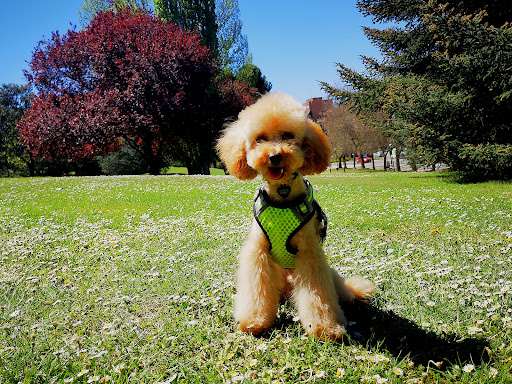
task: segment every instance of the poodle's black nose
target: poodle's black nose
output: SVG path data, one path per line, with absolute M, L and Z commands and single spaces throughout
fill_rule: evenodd
M 276 166 L 280 164 L 283 158 L 284 157 L 280 154 L 271 154 L 269 157 L 269 159 L 272 165 Z

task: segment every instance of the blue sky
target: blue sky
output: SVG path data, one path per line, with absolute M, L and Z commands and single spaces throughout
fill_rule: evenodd
M 335 64 L 339 62 L 355 70 L 363 70 L 361 55 L 380 57 L 378 51 L 364 36 L 362 25 L 371 26 L 371 20 L 362 16 L 356 8 L 356 0 L 239 0 L 243 30 L 248 39 L 249 49 L 253 55 L 254 64 L 261 68 L 262 72 L 273 85 L 273 89 L 288 93 L 303 103 L 307 98 L 326 96 L 321 90 L 318 81 L 325 81 L 333 85 L 340 85 Z
M 254 64 L 260 67 L 263 73 L 273 86 L 273 91 L 281 91 L 290 94 L 303 103 L 307 98 L 325 96 L 321 90 L 318 81 L 326 81 L 334 85 L 340 85 L 336 70 L 335 63 L 340 62 L 353 69 L 362 70 L 361 55 L 378 56 L 378 50 L 364 37 L 362 25 L 371 26 L 371 21 L 360 14 L 356 8 L 356 0 L 239 0 L 243 32 L 247 37 Z M 58 31 L 62 34 L 73 25 L 79 26 L 79 10 L 84 0 L 53 0 L 47 1 L 35 0 L 15 1 L 5 1 L 0 8 L 0 84 L 9 83 L 25 84 L 23 69 L 27 68 L 33 51 L 38 42 L 42 39 L 51 37 L 52 31 Z

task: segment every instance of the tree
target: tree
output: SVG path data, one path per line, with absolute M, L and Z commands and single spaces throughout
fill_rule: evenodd
M 102 173 L 109 175 L 120 175 L 143 174 L 148 172 L 148 168 L 144 160 L 137 151 L 136 151 L 128 145 L 124 145 L 117 151 L 104 157 L 100 157 L 98 160 Z
M 218 26 L 217 35 L 219 46 L 219 58 L 223 67 L 229 68 L 233 73 L 237 73 L 243 65 L 249 61 L 249 54 L 247 37 L 242 34 L 242 23 L 240 19 L 240 13 L 238 5 L 238 0 L 216 0 L 215 11 L 216 9 L 216 21 Z
M 189 127 L 184 127 L 180 135 L 175 137 L 173 141 L 169 143 L 169 151 L 172 155 L 172 159 L 182 162 L 186 165 L 189 174 L 209 174 L 209 167 L 216 155 L 213 146 L 225 122 L 236 117 L 241 110 L 255 101 L 257 96 L 255 89 L 251 88 L 246 84 L 230 77 L 216 76 L 201 109 L 197 110 L 193 118 L 186 123 Z
M 249 53 L 247 38 L 242 32 L 242 24 L 237 0 L 217 0 L 208 2 L 192 0 L 154 0 L 156 14 L 164 20 L 176 23 L 183 29 L 201 32 L 203 44 L 207 45 L 219 60 L 224 72 L 223 76 L 229 76 L 237 78 L 258 89 L 258 92 L 262 94 L 267 92 L 271 89 L 271 85 L 261 73 L 261 70 L 252 63 L 252 57 Z M 84 0 L 80 14 L 81 20 L 83 25 L 87 24 L 93 16 L 102 11 L 114 11 L 129 6 L 136 8 L 149 9 L 148 0 Z M 216 38 L 211 35 L 212 31 L 216 31 Z
M 29 87 L 12 84 L 3 84 L 0 88 L 0 173 L 8 175 L 14 173 L 33 174 L 29 155 L 25 147 L 19 141 L 19 133 L 16 124 L 22 117 L 24 112 L 30 105 L 33 95 Z
M 188 163 L 190 173 L 200 172 L 211 158 L 212 145 L 222 125 L 221 118 L 212 119 L 208 114 L 213 99 L 223 96 L 223 90 L 215 80 L 218 70 L 208 49 L 201 45 L 199 36 L 191 32 L 183 32 L 176 26 L 153 17 L 145 10 L 126 8 L 121 10 L 99 13 L 85 29 L 79 32 L 69 31 L 63 36 L 55 32 L 49 41 L 40 43 L 35 51 L 26 77 L 39 92 L 19 125 L 25 143 L 32 154 L 53 158 L 60 156 L 73 160 L 92 158 L 118 150 L 122 144 L 130 146 L 142 156 L 148 165 L 150 173 L 157 174 L 168 156 L 175 156 L 176 142 L 185 141 L 191 148 L 178 155 Z M 225 118 L 224 109 L 218 108 L 216 114 Z
M 272 87 L 272 84 L 266 80 L 266 77 L 262 75 L 260 68 L 259 68 L 252 63 L 252 57 L 251 54 L 245 64 L 241 67 L 236 75 L 236 78 L 241 81 L 256 89 L 259 94 L 264 94 L 270 91 Z
M 263 94 L 271 90 L 271 85 L 261 73 L 261 70 L 252 63 L 252 57 L 249 53 L 247 38 L 242 32 L 242 24 L 237 0 L 154 0 L 157 15 L 168 21 L 174 22 L 182 28 L 190 30 L 198 30 L 203 38 L 203 43 L 208 46 L 219 60 L 226 76 L 234 76 L 238 79 L 246 82 L 249 86 L 257 88 L 259 93 Z M 211 35 L 216 30 L 216 36 Z
M 215 0 L 154 0 L 156 14 L 164 20 L 174 23 L 184 30 L 196 31 L 201 35 L 202 43 L 209 48 L 215 57 L 218 57 L 219 42 L 217 36 L 217 31 L 218 27 L 216 21 L 215 4 Z
M 249 55 L 247 37 L 242 34 L 242 24 L 239 11 L 238 0 L 216 0 L 212 2 L 184 0 L 154 0 L 154 7 L 157 14 L 165 20 L 176 23 L 181 27 L 188 30 L 196 30 L 200 32 L 204 43 L 211 48 L 213 53 L 217 53 L 222 66 L 229 68 L 235 74 L 247 62 Z M 102 11 L 122 9 L 127 6 L 135 8 L 151 9 L 150 0 L 84 0 L 80 13 L 80 21 L 83 26 L 87 25 L 95 15 Z M 216 37 L 211 36 L 212 31 L 216 31 Z
M 364 57 L 367 74 L 360 74 L 338 63 L 338 71 L 343 81 L 351 85 L 354 92 L 341 91 L 324 83 L 323 87 L 331 95 L 352 104 L 366 120 L 373 111 L 382 111 L 386 117 L 383 121 L 372 121 L 375 125 L 403 140 L 431 165 L 443 160 L 456 170 L 469 171 L 481 177 L 512 177 L 512 123 L 509 118 L 512 112 L 512 38 L 512 28 L 506 21 L 512 19 L 512 4 L 501 1 L 451 1 L 442 5 L 436 1 L 360 0 L 357 7 L 376 22 L 400 22 L 401 27 L 396 26 L 386 29 L 366 28 L 365 32 L 372 42 L 379 47 L 384 57 L 382 62 Z
M 350 106 L 345 104 L 337 105 L 326 114 L 324 121 L 324 128 L 335 151 L 338 156 L 353 154 L 358 154 L 360 158 L 366 153 L 373 153 L 379 149 L 385 150 L 384 146 L 386 141 L 382 139 L 382 134 L 375 129 L 364 122 L 354 113 L 350 111 Z M 361 161 L 361 167 L 365 168 L 364 161 Z
M 91 21 L 98 13 L 108 11 L 114 11 L 128 7 L 136 8 L 140 8 L 148 10 L 151 9 L 150 0 L 84 0 L 84 1 L 79 12 L 80 19 L 80 23 L 84 26 L 88 25 Z

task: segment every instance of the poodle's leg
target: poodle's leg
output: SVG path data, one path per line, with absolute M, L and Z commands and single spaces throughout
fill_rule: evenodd
M 280 297 L 283 287 L 283 280 L 281 272 L 268 252 L 268 242 L 255 221 L 249 235 L 239 254 L 239 266 L 237 278 L 237 291 L 234 304 L 234 315 L 241 331 L 258 336 L 271 328 L 275 321 L 279 304 Z
M 340 301 L 345 302 L 351 302 L 356 299 L 362 301 L 368 299 L 373 293 L 375 288 L 373 283 L 359 276 L 353 276 L 345 279 L 335 270 L 331 268 L 331 271 L 336 291 Z
M 328 339 L 337 340 L 342 339 L 346 331 L 343 324 L 346 324 L 346 320 L 338 302 L 338 295 L 334 284 L 332 272 L 327 263 L 325 255 L 322 249 L 318 246 L 304 252 L 300 252 L 297 256 L 297 263 L 295 271 L 294 288 L 292 297 L 299 314 L 300 319 L 305 329 L 308 334 Z

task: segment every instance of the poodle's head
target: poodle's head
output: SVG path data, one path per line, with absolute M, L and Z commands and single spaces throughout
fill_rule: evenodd
M 280 93 L 265 94 L 254 104 L 243 110 L 239 115 L 237 120 L 227 126 L 217 144 L 220 157 L 230 174 L 242 180 L 253 179 L 259 172 L 268 183 L 282 184 L 290 180 L 296 171 L 304 175 L 318 173 L 326 169 L 329 163 L 331 155 L 331 149 L 327 138 L 320 126 L 308 120 L 303 106 L 290 96 Z

